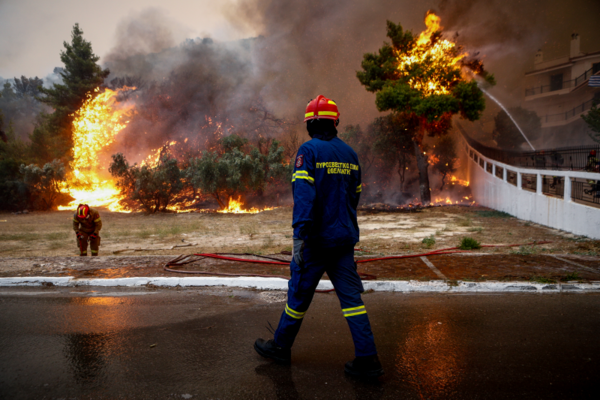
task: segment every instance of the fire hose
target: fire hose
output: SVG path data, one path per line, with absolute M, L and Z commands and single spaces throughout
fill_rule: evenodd
M 163 265 L 163 270 L 169 272 L 188 274 L 199 274 L 215 276 L 242 277 L 275 277 L 289 280 L 290 276 L 265 274 L 238 274 L 218 272 L 195 271 L 175 269 L 170 267 L 178 267 L 199 261 L 206 258 L 237 262 L 274 265 L 289 265 L 290 261 L 274 257 L 266 256 L 250 253 L 196 253 L 192 255 L 181 255 Z M 356 264 L 386 260 L 410 258 L 439 255 L 461 253 L 468 253 L 470 250 L 462 250 L 458 247 L 443 248 L 424 253 L 416 254 L 396 255 L 357 260 Z M 504 245 L 481 245 L 481 247 L 491 248 L 523 246 L 523 244 L 508 244 Z M 359 272 L 358 274 L 362 280 L 375 280 L 378 278 L 374 275 Z M 538 245 L 551 243 L 551 241 L 533 241 L 524 245 Z M 250 256 L 264 259 L 262 260 L 243 258 L 237 256 Z M 324 293 L 334 291 L 333 288 L 328 290 L 316 290 L 316 292 Z M 355 251 L 363 251 L 360 249 L 355 249 Z

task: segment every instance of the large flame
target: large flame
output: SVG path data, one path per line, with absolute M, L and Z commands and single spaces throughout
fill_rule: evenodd
M 415 63 L 420 63 L 428 59 L 437 72 L 428 74 L 427 80 L 416 80 L 413 78 L 408 82 L 413 88 L 423 91 L 426 95 L 437 94 L 445 94 L 449 93 L 448 83 L 443 81 L 441 72 L 460 68 L 459 61 L 468 54 L 457 54 L 456 44 L 445 39 L 432 40 L 432 36 L 437 32 L 441 30 L 440 23 L 441 19 L 432 12 L 428 12 L 425 21 L 428 30 L 421 33 L 414 46 L 409 52 L 404 53 L 398 52 L 398 69 L 401 74 L 407 74 L 407 71 L 411 69 L 411 65 Z
M 268 210 L 273 210 L 275 207 L 268 208 L 270 207 L 265 207 L 264 209 L 260 210 L 256 208 L 252 207 L 251 209 L 243 209 L 244 204 L 241 200 L 241 196 L 238 196 L 237 200 L 230 197 L 229 199 L 227 208 L 217 211 L 220 213 L 232 213 L 236 214 L 251 213 L 257 213 Z
M 74 114 L 73 131 L 73 159 L 70 164 L 71 171 L 62 192 L 68 193 L 75 199 L 67 206 L 59 206 L 59 210 L 72 209 L 82 203 L 92 206 L 106 206 L 112 211 L 126 211 L 119 203 L 122 197 L 118 189 L 105 169 L 100 166 L 98 157 L 102 149 L 114 142 L 115 138 L 120 131 L 128 125 L 127 117 L 134 106 L 122 105 L 118 109 L 115 105 L 117 95 L 122 91 L 136 89 L 125 87 L 115 91 L 107 89 L 101 94 L 99 88 L 95 89 L 94 93 L 89 95 L 82 107 Z

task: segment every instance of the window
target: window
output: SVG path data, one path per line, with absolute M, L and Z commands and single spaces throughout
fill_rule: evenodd
M 596 74 L 596 73 L 600 72 L 600 62 L 596 63 L 593 63 L 592 66 L 592 74 Z
M 562 74 L 551 75 L 550 80 L 550 91 L 562 90 L 563 86 L 563 74 L 561 73 Z

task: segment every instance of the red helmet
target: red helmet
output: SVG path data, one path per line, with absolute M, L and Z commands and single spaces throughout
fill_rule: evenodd
M 311 100 L 306 107 L 305 116 L 304 122 L 315 119 L 330 119 L 335 121 L 339 119 L 340 114 L 337 107 L 336 103 L 334 101 L 327 98 L 320 94 L 316 99 Z
M 592 156 L 596 156 L 596 152 L 597 151 L 593 150 L 591 151 L 590 152 L 591 157 Z
M 86 219 L 89 214 L 89 206 L 86 204 L 80 204 L 77 209 L 77 217 L 80 219 Z

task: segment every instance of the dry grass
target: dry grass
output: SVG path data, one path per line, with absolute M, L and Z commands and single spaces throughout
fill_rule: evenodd
M 271 254 L 292 248 L 292 209 L 287 207 L 256 214 L 241 215 L 215 214 L 167 214 L 153 215 L 113 213 L 105 210 L 100 210 L 103 221 L 101 255 L 111 255 L 114 250 L 141 248 L 154 250 L 142 252 L 125 252 L 120 255 L 158 254 L 162 255 L 203 252 L 244 252 Z M 587 255 L 600 255 L 600 242 L 554 230 L 496 213 L 482 207 L 435 207 L 419 213 L 403 214 L 398 213 L 362 214 L 358 217 L 361 230 L 361 240 L 358 247 L 376 254 L 418 253 L 423 251 L 423 239 L 434 235 L 435 242 L 430 249 L 453 247 L 465 236 L 473 236 L 483 244 L 525 244 L 533 241 L 550 240 L 554 243 L 534 247 L 537 253 L 567 253 Z M 71 226 L 72 212 L 59 212 L 36 212 L 25 215 L 3 214 L 0 219 L 7 222 L 0 222 L 0 256 L 67 256 L 79 254 Z M 532 250 L 528 247 L 518 248 L 482 248 L 482 252 L 506 253 Z M 160 249 L 194 242 L 195 246 L 166 250 Z

